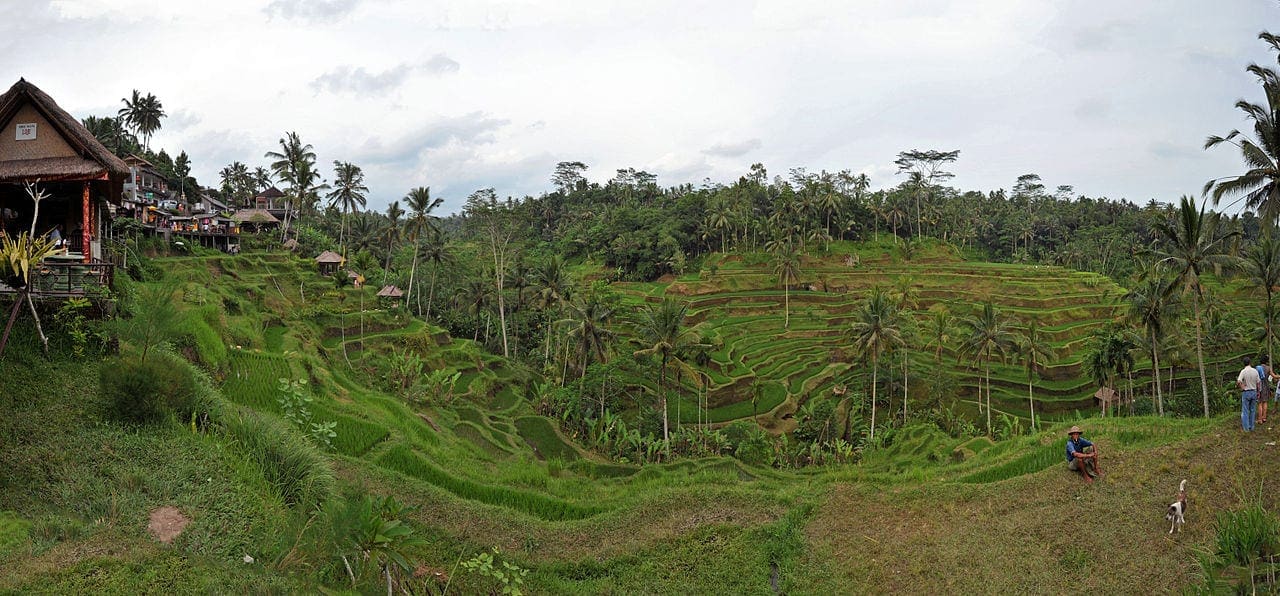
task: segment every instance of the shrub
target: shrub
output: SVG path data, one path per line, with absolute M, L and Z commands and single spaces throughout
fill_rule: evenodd
M 171 355 L 154 353 L 152 358 L 146 361 L 133 357 L 113 358 L 100 368 L 99 382 L 100 394 L 104 397 L 113 416 L 123 421 L 144 424 L 156 422 L 171 414 L 180 419 L 188 418 L 194 407 L 195 381 L 189 367 L 179 365 Z
M 294 429 L 280 419 L 226 403 L 216 418 L 226 434 L 240 445 L 247 456 L 261 467 L 265 478 L 285 503 L 292 506 L 299 505 L 309 509 L 320 505 L 332 496 L 335 482 L 333 472 L 326 458 Z

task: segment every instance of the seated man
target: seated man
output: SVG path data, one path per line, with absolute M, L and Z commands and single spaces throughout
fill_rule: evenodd
M 1093 478 L 1101 474 L 1098 465 L 1098 453 L 1093 443 L 1082 437 L 1082 430 L 1077 426 L 1072 426 L 1068 431 L 1069 438 L 1066 444 L 1066 456 L 1070 470 L 1079 472 L 1087 483 L 1093 483 Z

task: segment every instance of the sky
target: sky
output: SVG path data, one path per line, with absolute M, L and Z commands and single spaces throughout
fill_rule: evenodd
M 731 183 L 759 161 L 775 176 L 794 168 L 867 173 L 876 189 L 901 183 L 893 162 L 899 152 L 914 149 L 961 150 L 951 185 L 966 190 L 1009 189 L 1020 174 L 1037 173 L 1049 189 L 1068 184 L 1089 197 L 1175 202 L 1184 194 L 1198 195 L 1206 180 L 1244 171 L 1231 147 L 1203 151 L 1205 137 L 1248 126 L 1235 101 L 1262 101 L 1260 88 L 1244 68 L 1252 62 L 1275 65 L 1275 56 L 1255 36 L 1269 25 L 1280 33 L 1280 4 L 1273 0 L 857 0 L 610 1 L 292 0 L 143 1 L 139 0 L 0 0 L 0 89 L 25 76 L 76 117 L 114 115 L 134 88 L 158 96 L 168 115 L 151 148 L 188 152 L 200 183 L 216 187 L 220 169 L 235 160 L 261 167 L 287 131 L 313 146 L 327 179 L 335 160 L 353 162 L 366 172 L 369 208 L 379 210 L 417 186 L 429 186 L 447 214 L 459 210 L 470 192 L 491 186 L 502 196 L 534 195 L 550 190 L 550 174 L 559 161 L 582 161 L 590 180 L 603 183 L 627 166 L 655 173 L 660 185 Z

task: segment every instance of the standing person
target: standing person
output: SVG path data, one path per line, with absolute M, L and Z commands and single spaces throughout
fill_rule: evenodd
M 1082 428 L 1073 425 L 1068 431 L 1068 439 L 1066 443 L 1066 456 L 1069 470 L 1079 472 L 1087 483 L 1092 483 L 1095 477 L 1101 474 L 1098 465 L 1098 453 L 1093 443 L 1082 437 Z
M 1267 420 L 1268 403 L 1274 394 L 1271 383 L 1274 376 L 1273 370 L 1269 363 L 1269 357 L 1265 355 L 1260 357 L 1261 363 L 1256 367 L 1260 377 L 1259 389 L 1258 390 L 1257 422 L 1265 424 Z
M 1252 432 L 1254 428 L 1258 396 L 1258 390 L 1261 380 L 1258 369 L 1251 365 L 1252 361 L 1249 356 L 1243 356 L 1242 361 L 1244 366 L 1238 375 L 1237 380 L 1238 387 L 1242 392 L 1242 407 L 1241 411 L 1242 429 L 1247 432 Z

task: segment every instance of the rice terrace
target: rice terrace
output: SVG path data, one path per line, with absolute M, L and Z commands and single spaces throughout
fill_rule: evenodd
M 1055 5 L 1051 3 L 648 4 L 562 2 L 397 4 L 354 0 L 235 0 L 213 14 L 131 0 L 118 3 L 34 2 L 0 8 L 0 29 L 12 42 L 1 62 L 0 211 L 0 594 L 270 593 L 421 594 L 1277 593 L 1280 568 L 1280 426 L 1267 420 L 1275 400 L 1280 244 L 1280 39 L 1265 30 L 1280 6 L 1249 0 L 1214 8 L 1191 2 Z M 110 69 L 83 68 L 90 53 Z

